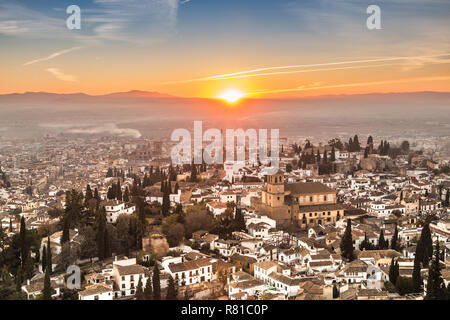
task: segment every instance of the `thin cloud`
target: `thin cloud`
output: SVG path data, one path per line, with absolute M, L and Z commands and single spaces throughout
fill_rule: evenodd
M 62 72 L 57 68 L 47 68 L 46 71 L 47 71 L 53 75 L 58 79 L 62 81 L 72 82 L 76 82 L 78 81 L 76 77 L 72 75 L 66 74 L 65 74 Z
M 324 71 L 334 71 L 352 69 L 376 68 L 382 67 L 393 66 L 404 66 L 407 64 L 400 64 L 379 64 L 375 65 L 357 66 L 352 66 L 332 68 L 327 68 L 311 69 L 303 70 L 285 71 L 275 72 L 263 73 L 251 74 L 241 75 L 226 77 L 222 77 L 212 78 L 208 80 L 218 80 L 231 79 L 242 78 L 255 77 L 275 75 L 289 74 L 300 73 L 317 72 Z
M 245 93 L 245 95 L 258 95 L 278 93 L 288 92 L 292 92 L 307 91 L 325 89 L 338 88 L 353 87 L 366 86 L 383 85 L 387 84 L 408 83 L 418 82 L 439 81 L 443 81 L 450 80 L 450 76 L 439 76 L 435 77 L 424 77 L 405 79 L 391 80 L 379 81 L 365 82 L 353 83 L 330 85 L 319 85 L 315 84 L 311 85 L 305 85 L 294 88 L 279 89 L 271 90 L 264 90 L 255 92 Z
M 356 64 L 389 61 L 411 60 L 415 60 L 435 58 L 449 56 L 450 54 L 446 53 L 446 54 L 406 57 L 391 57 L 374 59 L 354 60 L 346 61 L 311 64 L 264 67 L 247 70 L 231 73 L 210 76 L 185 80 L 165 82 L 159 84 L 162 85 L 184 83 L 202 81 L 224 80 L 227 79 L 241 78 L 276 75 L 283 74 L 308 72 L 325 71 L 348 69 L 365 68 L 375 67 L 370 65 L 364 66 L 359 66 L 325 69 L 318 69 L 287 71 L 279 71 L 267 73 L 260 73 L 254 74 L 255 72 L 275 70 L 304 68 L 311 67 Z M 439 63 L 447 63 L 447 60 L 444 60 Z M 381 67 L 386 65 L 377 65 Z M 435 59 L 433 63 L 437 63 Z
M 24 62 L 24 66 L 27 66 L 36 63 L 53 59 L 57 57 L 71 52 L 77 50 L 81 49 L 83 47 L 77 46 L 79 47 L 74 47 L 67 49 L 63 50 L 53 53 L 46 57 L 40 58 L 26 62 L 25 64 Z

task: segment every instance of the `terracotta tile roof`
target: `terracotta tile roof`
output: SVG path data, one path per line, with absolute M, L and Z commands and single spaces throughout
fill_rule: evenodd
M 79 292 L 79 295 L 82 296 L 87 296 L 91 295 L 100 294 L 113 291 L 112 288 L 105 284 L 101 283 L 92 285 L 86 287 L 85 290 Z
M 292 194 L 302 194 L 321 193 L 329 193 L 334 192 L 336 191 L 332 189 L 321 183 L 317 182 L 309 182 L 305 183 L 299 182 L 301 183 L 296 183 L 288 184 L 284 187 L 287 191 L 291 191 Z
M 120 276 L 129 275 L 139 274 L 143 274 L 145 273 L 145 269 L 143 266 L 139 265 L 135 264 L 137 265 L 122 266 L 118 265 L 114 265 L 115 268 L 117 268 L 117 270 Z
M 212 264 L 210 260 L 206 258 L 202 258 L 204 259 L 200 259 L 173 264 L 169 265 L 169 268 L 173 273 L 194 270 L 207 266 L 212 266 Z

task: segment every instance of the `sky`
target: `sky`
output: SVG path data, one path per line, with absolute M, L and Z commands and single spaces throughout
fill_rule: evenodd
M 84 92 L 90 94 L 102 94 L 135 90 L 156 91 L 177 96 L 215 98 L 232 89 L 249 98 L 285 98 L 337 94 L 355 94 L 381 92 L 450 91 L 450 0 L 261 0 L 49 0 L 43 1 L 21 0 L 0 0 L 0 94 L 39 91 L 62 93 Z M 66 7 L 75 4 L 81 8 L 81 30 L 69 30 L 66 26 Z M 381 30 L 369 30 L 366 25 L 368 5 L 377 4 L 381 10 Z

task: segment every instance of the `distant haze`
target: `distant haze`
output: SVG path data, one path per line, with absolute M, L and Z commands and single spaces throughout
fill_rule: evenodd
M 448 137 L 450 130 L 450 93 L 428 92 L 329 96 L 295 99 L 249 99 L 232 106 L 218 100 L 193 98 L 179 98 L 154 92 L 132 91 L 98 96 L 78 94 L 31 93 L 0 95 L 0 136 L 15 137 L 34 137 L 48 133 L 92 134 L 169 139 L 171 131 L 175 128 L 183 128 L 192 129 L 194 120 L 202 120 L 205 127 L 215 127 L 221 129 L 241 127 L 246 128 L 279 128 L 281 137 L 309 136 L 326 139 L 336 136 L 350 136 L 356 133 L 363 135 L 408 137 L 419 136 L 426 136 Z

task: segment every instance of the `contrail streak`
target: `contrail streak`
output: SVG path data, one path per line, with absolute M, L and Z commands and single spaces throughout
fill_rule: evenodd
M 337 68 L 333 69 L 319 69 L 307 70 L 285 71 L 265 73 L 253 74 L 252 73 L 263 71 L 276 70 L 300 68 L 326 66 L 366 63 L 388 61 L 408 60 L 434 58 L 449 56 L 450 54 L 446 52 L 446 54 L 417 56 L 401 57 L 391 57 L 374 59 L 354 60 L 335 62 L 311 64 L 294 65 L 282 66 L 266 67 L 248 70 L 232 73 L 209 76 L 207 77 L 190 79 L 186 80 L 172 81 L 161 83 L 158 85 L 164 85 L 204 81 L 221 80 L 237 78 L 254 77 L 259 76 L 276 75 L 290 73 L 309 72 L 337 70 L 342 70 Z M 347 69 L 352 69 L 349 66 Z M 352 67 L 353 69 L 358 67 Z
M 312 72 L 329 71 L 333 71 L 351 69 L 355 69 L 372 68 L 390 66 L 402 66 L 409 65 L 411 64 L 400 63 L 398 64 L 383 64 L 363 66 L 354 66 L 342 67 L 332 68 L 310 69 L 304 70 L 284 71 L 278 72 L 262 73 L 243 75 L 232 76 L 224 78 L 218 78 L 210 79 L 211 81 L 216 80 L 220 80 L 240 78 L 254 77 L 272 75 L 286 74 L 303 73 Z
M 446 56 L 450 55 L 450 54 L 441 54 L 437 55 L 424 56 L 404 57 L 395 57 L 374 59 L 358 60 L 346 61 L 327 63 L 312 64 L 302 65 L 298 65 L 280 66 L 260 68 L 256 69 L 237 72 L 233 73 L 210 76 L 204 79 L 222 78 L 226 77 L 256 72 L 270 70 L 297 68 L 321 66 L 339 65 L 346 64 L 367 63 L 371 62 L 392 61 L 398 60 L 413 59 L 435 58 L 438 57 Z
M 76 50 L 83 48 L 81 47 L 74 47 L 67 49 L 63 50 L 53 53 L 46 57 L 37 59 L 24 63 L 23 65 L 26 66 L 39 62 L 50 60 L 59 56 L 70 52 Z
M 288 92 L 305 91 L 325 89 L 336 88 L 350 87 L 365 86 L 378 85 L 387 84 L 406 83 L 428 81 L 439 81 L 450 80 L 450 76 L 441 76 L 437 77 L 426 77 L 407 79 L 392 80 L 380 81 L 367 82 L 353 83 L 341 84 L 321 86 L 310 86 L 312 87 L 305 86 L 301 86 L 294 88 L 267 90 L 259 91 L 255 92 L 245 93 L 245 95 L 258 95 L 276 93 Z

